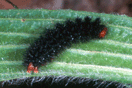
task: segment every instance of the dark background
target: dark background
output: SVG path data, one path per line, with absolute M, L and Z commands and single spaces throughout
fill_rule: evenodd
M 0 0 L 0 9 L 16 9 L 8 2 L 6 1 L 10 1 L 20 9 L 35 9 L 39 8 L 39 9 L 41 8 L 53 10 L 60 9 L 69 9 L 85 11 L 95 12 L 102 13 L 102 12 L 105 13 L 118 14 L 116 13 L 120 14 L 124 14 L 128 16 L 131 16 L 132 18 L 132 0 Z

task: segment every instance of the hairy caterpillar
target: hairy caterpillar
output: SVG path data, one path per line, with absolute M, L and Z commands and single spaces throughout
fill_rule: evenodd
M 43 64 L 47 62 L 50 62 L 53 58 L 53 56 L 55 56 L 67 47 L 70 47 L 72 43 L 76 43 L 80 41 L 83 42 L 87 41 L 91 39 L 98 39 L 102 38 L 106 35 L 107 31 L 107 27 L 106 29 L 105 25 L 100 24 L 100 18 L 97 18 L 93 21 L 91 21 L 91 18 L 87 16 L 83 19 L 77 17 L 75 20 L 76 21 L 66 20 L 62 25 L 61 23 L 57 23 L 53 29 L 47 29 L 45 33 L 45 35 L 42 35 L 30 46 L 25 55 L 24 62 L 23 64 L 27 66 L 27 72 L 30 73 L 32 71 L 34 71 L 34 73 L 38 73 L 38 67 L 39 67 Z

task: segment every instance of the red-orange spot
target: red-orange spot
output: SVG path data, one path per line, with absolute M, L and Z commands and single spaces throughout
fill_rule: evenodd
M 35 67 L 34 69 L 34 73 L 38 73 L 38 67 Z
M 99 38 L 103 38 L 106 34 L 107 30 L 106 26 L 100 33 L 99 36 Z
M 45 66 L 46 64 L 47 63 L 43 63 L 42 65 L 41 63 L 41 66 Z
M 41 64 L 41 66 L 44 66 L 44 64 Z
M 28 73 L 32 73 L 30 72 L 34 70 L 34 68 L 33 63 L 31 61 L 28 66 L 27 71 Z
M 26 19 L 21 19 L 22 22 L 26 21 Z
M 51 61 L 53 61 L 53 58 L 51 58 Z

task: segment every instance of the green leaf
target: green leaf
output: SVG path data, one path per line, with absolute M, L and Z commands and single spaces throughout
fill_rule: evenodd
M 100 13 L 87 12 L 83 11 L 63 10 L 47 10 L 43 9 L 27 10 L 18 9 L 16 10 L 0 10 L 0 53 L 0 81 L 2 81 L 19 78 L 25 77 L 44 76 L 55 75 L 59 76 L 60 75 L 91 78 L 98 79 L 100 79 L 112 81 L 117 81 L 126 84 L 132 84 L 132 29 L 132 18 L 124 15 L 120 16 L 121 15 L 115 15 Z M 84 17 L 86 16 L 90 16 L 93 20 L 98 17 L 100 17 L 102 22 L 102 24 L 106 25 L 108 29 L 108 34 L 103 39 L 99 40 L 92 40 L 88 42 L 84 43 L 73 44 L 72 47 L 60 53 L 52 63 L 49 63 L 45 66 L 39 68 L 39 73 L 37 74 L 34 73 L 30 74 L 26 73 L 27 68 L 22 65 L 23 57 L 23 55 L 26 50 L 33 41 L 40 36 L 43 31 L 47 28 L 53 28 L 55 23 L 59 22 L 63 23 L 66 19 L 70 19 L 73 20 L 77 17 L 85 18 Z

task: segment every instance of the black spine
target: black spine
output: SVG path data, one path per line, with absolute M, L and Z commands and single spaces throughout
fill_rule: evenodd
M 26 53 L 24 60 L 24 65 L 28 66 L 29 63 L 32 62 L 34 66 L 38 66 L 39 67 L 40 65 L 51 61 L 51 59 L 67 47 L 70 47 L 72 43 L 77 43 L 79 41 L 83 42 L 88 41 L 91 39 L 95 39 L 99 38 L 99 33 L 103 30 L 105 26 L 100 24 L 100 20 L 99 18 L 95 19 L 96 20 L 92 22 L 91 20 L 88 16 L 83 19 L 85 20 L 83 20 L 80 18 L 76 18 L 75 21 L 68 20 L 63 23 L 64 24 L 58 23 L 56 24 L 54 29 L 47 29 L 47 32 L 46 30 L 45 35 L 40 36 L 29 48 Z

